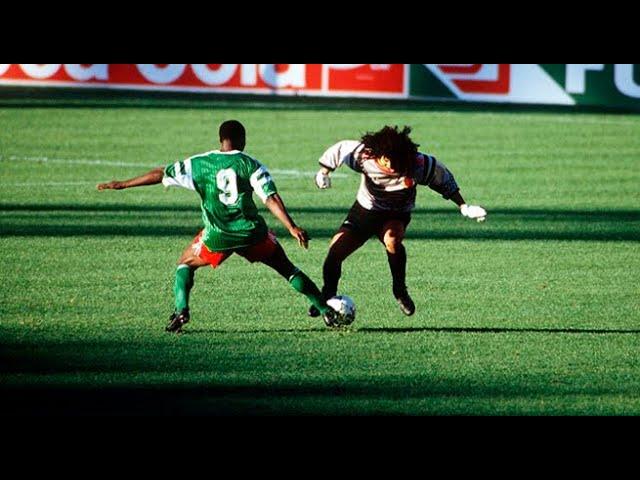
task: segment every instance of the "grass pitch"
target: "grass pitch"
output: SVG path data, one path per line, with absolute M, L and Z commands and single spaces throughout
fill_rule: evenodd
M 4 253 L 0 299 L 0 401 L 3 413 L 19 414 L 418 415 L 640 415 L 640 208 L 640 116 L 604 114 L 447 108 L 441 106 L 349 108 L 267 104 L 258 106 L 245 102 L 129 100 L 118 103 L 11 103 L 0 103 L 0 163 L 3 172 L 0 193 L 0 244 Z M 132 177 L 154 167 L 217 147 L 217 125 L 230 117 L 244 122 L 248 132 L 247 152 L 267 164 L 293 217 L 313 237 L 308 252 L 299 248 L 267 210 L 261 209 L 293 261 L 321 286 L 321 267 L 330 239 L 353 202 L 360 177 L 343 168 L 327 192 L 312 186 L 318 157 L 330 144 L 388 124 L 412 125 L 414 140 L 453 170 L 467 202 L 483 205 L 490 213 L 484 225 L 463 218 L 452 203 L 423 187 L 407 234 L 408 284 L 418 308 L 414 317 L 403 317 L 392 296 L 390 276 L 382 245 L 372 240 L 345 262 L 339 291 L 355 298 L 359 315 L 350 329 L 330 332 L 319 320 L 306 317 L 307 302 L 271 270 L 234 256 L 218 269 L 199 269 L 191 299 L 192 319 L 180 337 L 162 331 L 172 309 L 172 283 L 176 259 L 200 228 L 197 196 L 191 192 L 154 186 L 115 192 L 96 192 L 97 182 Z

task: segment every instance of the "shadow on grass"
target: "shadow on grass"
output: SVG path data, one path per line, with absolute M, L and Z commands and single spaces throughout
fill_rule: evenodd
M 489 210 L 488 222 L 480 225 L 461 219 L 454 208 L 420 209 L 413 211 L 413 219 L 406 236 L 411 239 L 449 240 L 454 239 L 493 240 L 570 240 L 593 241 L 640 241 L 640 210 L 567 209 L 521 208 Z M 101 205 L 45 204 L 22 204 L 6 203 L 0 205 L 0 236 L 7 236 L 160 236 L 192 237 L 199 228 L 199 211 L 197 206 L 108 204 Z M 332 238 L 349 208 L 327 207 L 290 207 L 290 211 L 306 228 L 312 238 Z M 263 212 L 268 222 L 280 236 L 287 237 L 287 233 L 280 226 L 267 212 Z M 191 215 L 179 215 L 182 211 Z M 459 220 L 456 224 L 452 219 Z
M 341 381 L 329 380 L 325 382 L 311 381 L 260 383 L 213 384 L 176 386 L 170 385 L 136 386 L 132 380 L 129 386 L 102 385 L 98 386 L 0 386 L 0 415 L 21 416 L 56 415 L 73 416 L 96 415 L 199 415 L 226 416 L 311 415 L 340 415 L 449 414 L 453 412 L 468 415 L 478 414 L 478 403 L 493 403 L 492 414 L 502 414 L 500 404 L 513 400 L 521 404 L 520 408 L 526 411 L 528 398 L 531 406 L 541 408 L 537 402 L 542 398 L 548 399 L 546 409 L 554 410 L 554 403 L 567 396 L 578 395 L 587 403 L 582 406 L 583 414 L 590 414 L 589 405 L 601 413 L 603 396 L 619 395 L 632 396 L 636 393 L 629 386 L 593 386 L 585 388 L 578 384 L 574 386 L 539 378 L 537 385 L 526 384 L 515 379 L 477 384 L 462 380 L 436 378 L 428 375 L 418 376 L 395 376 L 391 377 L 377 377 L 376 381 L 357 380 Z
M 167 213 L 182 212 L 193 212 L 198 216 L 200 212 L 199 206 L 195 201 L 193 205 L 178 205 L 170 203 L 164 204 L 143 205 L 120 203 L 98 204 L 73 204 L 69 203 L 51 204 L 29 203 L 0 203 L 0 212 L 68 212 L 115 212 L 128 213 L 135 212 L 146 213 L 163 212 Z M 632 209 L 588 209 L 524 208 L 498 208 L 489 210 L 490 216 L 521 216 L 524 220 L 534 217 L 541 217 L 570 221 L 579 221 L 590 222 L 594 220 L 623 221 L 640 221 L 640 210 Z M 346 215 L 351 205 L 349 204 L 342 207 L 303 207 L 293 206 L 287 208 L 294 213 L 321 213 Z M 412 211 L 413 218 L 425 215 L 459 214 L 453 205 L 445 208 L 417 208 Z
M 445 415 L 452 409 L 475 415 L 478 401 L 523 401 L 530 397 L 533 406 L 541 397 L 549 397 L 552 409 L 554 398 L 574 395 L 600 397 L 604 395 L 635 395 L 634 385 L 599 383 L 586 387 L 579 380 L 573 385 L 571 376 L 553 382 L 553 374 L 548 372 L 522 378 L 517 372 L 503 379 L 492 377 L 480 382 L 432 375 L 427 371 L 423 374 L 366 377 L 337 380 L 330 374 L 325 381 L 309 380 L 301 372 L 298 380 L 266 380 L 257 375 L 267 359 L 250 354 L 233 360 L 184 358 L 176 354 L 175 342 L 159 342 L 155 349 L 140 352 L 138 342 L 123 343 L 116 341 L 79 341 L 32 344 L 7 342 L 0 350 L 0 374 L 13 376 L 12 384 L 0 383 L 0 415 L 324 415 L 362 415 L 398 413 L 421 414 L 425 408 Z M 426 327 L 375 328 L 352 329 L 349 334 L 425 333 L 462 333 L 640 334 L 638 329 L 506 328 Z M 335 330 L 298 328 L 233 331 L 218 329 L 196 329 L 188 331 L 188 335 L 314 333 L 333 336 Z M 152 384 L 139 384 L 139 378 L 146 373 L 167 374 Z M 70 386 L 55 383 L 56 375 L 72 375 L 73 382 Z M 233 374 L 237 381 L 221 381 L 220 376 Z M 257 370 L 250 369 L 254 362 Z
M 57 415 L 72 416 L 95 415 L 209 415 L 215 416 L 307 415 L 327 414 L 332 415 L 370 415 L 372 407 L 370 402 L 389 400 L 397 402 L 411 398 L 446 396 L 451 394 L 434 392 L 426 386 L 418 393 L 400 388 L 361 387 L 324 384 L 305 384 L 241 385 L 229 385 L 193 387 L 174 387 L 168 386 L 146 387 L 106 387 L 102 388 L 80 387 L 0 387 L 0 415 L 21 416 Z M 349 400 L 368 400 L 367 410 L 356 407 L 344 408 Z
M 124 342 L 108 340 L 78 340 L 49 342 L 43 341 L 35 345 L 21 342 L 3 341 L 0 345 L 0 374 L 28 374 L 43 375 L 101 373 L 169 373 L 173 375 L 185 375 L 210 369 L 220 373 L 232 370 L 243 364 L 232 361 L 220 361 L 212 365 L 199 360 L 185 361 L 175 355 L 176 335 L 167 333 L 164 340 L 158 342 L 151 352 L 145 342 L 133 341 Z M 640 335 L 640 329 L 557 328 L 553 327 L 529 328 L 489 327 L 349 327 L 334 329 L 318 326 L 311 328 L 307 327 L 289 328 L 256 328 L 240 330 L 217 328 L 187 328 L 178 336 L 188 340 L 209 339 L 223 336 L 230 342 L 229 337 L 254 337 L 258 335 L 263 339 L 277 338 L 283 334 L 308 335 L 327 339 L 345 336 L 356 338 L 360 335 L 415 334 L 433 334 L 446 333 L 455 335 L 478 334 L 499 335 L 503 334 L 582 335 Z M 141 351 L 139 355 L 132 355 L 131 351 Z M 187 348 L 192 344 L 188 342 L 183 345 Z M 164 359 L 158 363 L 156 356 Z

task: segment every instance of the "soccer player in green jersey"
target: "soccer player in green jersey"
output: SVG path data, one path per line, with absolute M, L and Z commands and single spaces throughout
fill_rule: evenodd
M 204 227 L 184 251 L 178 261 L 174 285 L 175 309 L 165 329 L 170 332 L 180 332 L 183 325 L 189 321 L 189 295 L 194 283 L 194 273 L 199 267 L 210 265 L 215 268 L 231 255 L 237 253 L 251 262 L 261 262 L 272 268 L 289 281 L 293 288 L 307 297 L 313 306 L 320 311 L 327 326 L 335 326 L 335 313 L 326 303 L 314 282 L 290 261 L 283 249 L 258 212 L 252 197 L 254 191 L 276 218 L 281 221 L 302 248 L 308 248 L 309 237 L 306 231 L 296 225 L 288 213 L 272 178 L 264 165 L 243 152 L 246 142 L 246 134 L 244 126 L 236 120 L 230 120 L 222 123 L 219 129 L 220 149 L 193 156 L 165 167 L 156 168 L 145 174 L 125 181 L 114 181 L 98 184 L 97 190 L 121 189 L 162 183 L 166 186 L 179 186 L 195 191 L 200 197 Z

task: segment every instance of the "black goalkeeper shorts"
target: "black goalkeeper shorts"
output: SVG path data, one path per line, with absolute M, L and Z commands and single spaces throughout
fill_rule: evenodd
M 348 212 L 347 216 L 341 226 L 341 228 L 348 229 L 364 240 L 368 240 L 372 236 L 379 236 L 386 222 L 394 220 L 401 221 L 406 229 L 411 220 L 411 212 L 393 211 L 378 211 L 368 210 L 363 207 L 356 201 Z

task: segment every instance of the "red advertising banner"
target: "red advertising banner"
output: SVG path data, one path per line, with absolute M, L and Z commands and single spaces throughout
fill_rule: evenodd
M 404 64 L 327 64 L 328 73 L 329 91 L 334 92 L 346 91 L 365 92 L 385 92 L 391 94 L 403 93 L 406 78 Z
M 88 87 L 185 91 L 273 94 L 323 96 L 364 96 L 371 97 L 404 98 L 408 97 L 408 68 L 403 64 L 0 64 L 0 84 L 20 85 Z

